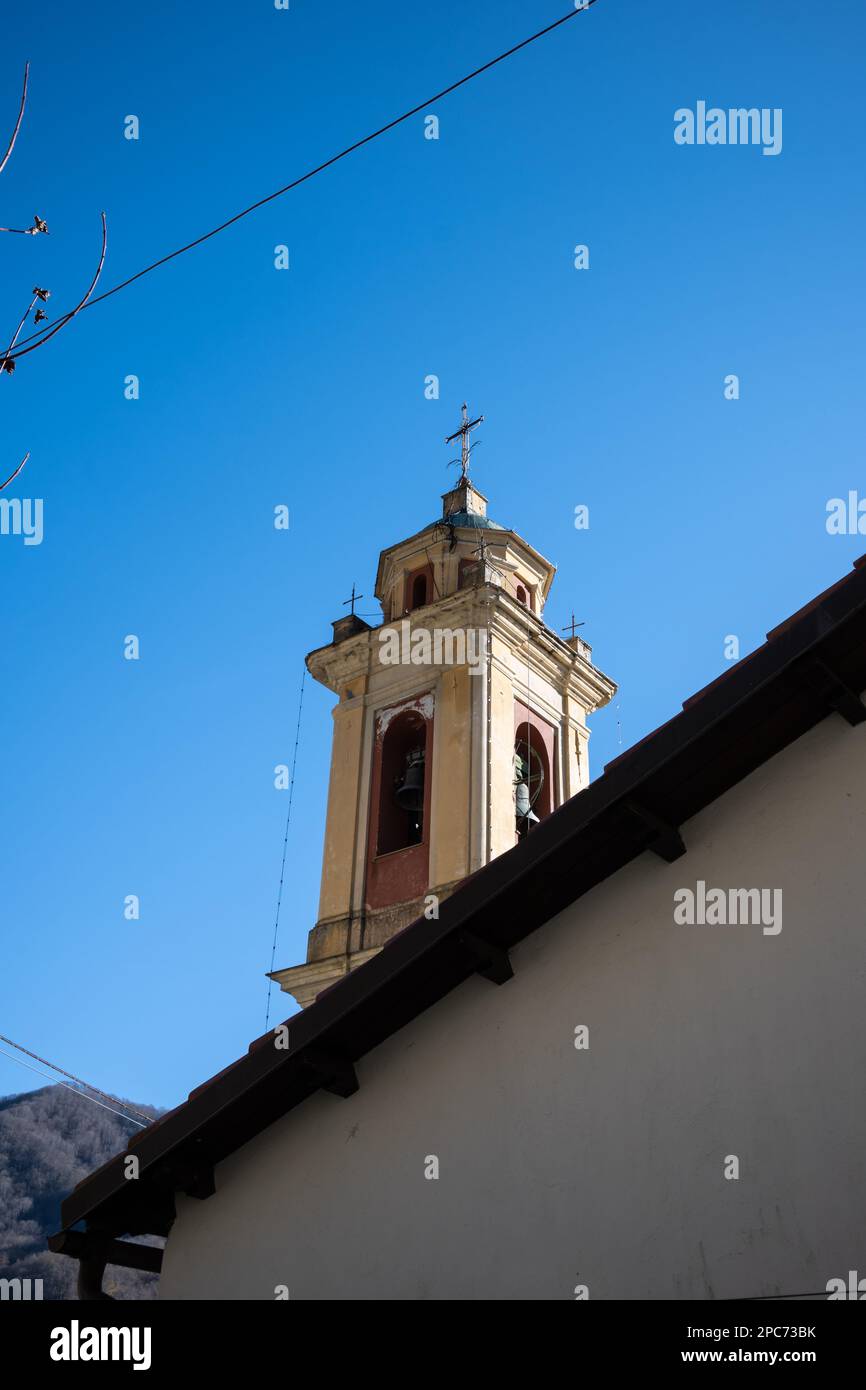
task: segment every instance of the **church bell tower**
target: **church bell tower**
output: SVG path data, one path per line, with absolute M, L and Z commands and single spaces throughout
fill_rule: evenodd
M 544 609 L 556 568 L 519 535 L 487 517 L 487 500 L 469 479 L 470 432 L 484 418 L 470 421 L 464 404 L 461 428 L 445 442 L 460 444 L 460 479 L 443 497 L 442 517 L 381 552 L 375 586 L 384 621 L 373 628 L 352 610 L 333 623 L 333 640 L 307 655 L 307 670 L 337 695 L 318 920 L 309 935 L 306 963 L 274 971 L 272 978 L 302 1005 L 376 953 L 393 934 L 425 913 L 435 916 L 438 904 L 467 876 L 510 848 L 589 781 L 587 715 L 611 701 L 617 686 L 593 664 L 590 646 L 576 633 L 563 639 L 544 623 Z

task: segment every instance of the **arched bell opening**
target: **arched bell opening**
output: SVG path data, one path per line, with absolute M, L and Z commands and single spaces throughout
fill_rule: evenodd
M 413 612 L 433 602 L 434 596 L 433 568 L 429 563 L 421 569 L 413 571 L 405 576 L 403 600 L 405 613 Z
M 514 756 L 514 786 L 516 831 L 519 838 L 523 838 L 553 810 L 553 788 L 549 756 L 542 735 L 527 721 L 518 726 L 515 733 Z
M 392 720 L 383 738 L 382 748 L 376 852 L 381 856 L 423 842 L 427 741 L 427 722 L 417 711 L 406 711 Z
M 415 577 L 412 584 L 411 597 L 411 612 L 426 605 L 427 601 L 427 578 L 426 574 L 420 574 Z

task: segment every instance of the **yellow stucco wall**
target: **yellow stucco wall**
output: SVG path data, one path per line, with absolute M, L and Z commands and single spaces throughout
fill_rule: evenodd
M 338 703 L 333 712 L 334 725 L 319 911 L 319 919 L 348 914 L 351 908 L 352 874 L 355 857 L 356 823 L 364 725 L 364 704 L 358 699 L 350 708 Z M 356 679 L 352 687 L 354 697 L 362 695 L 361 682 Z
M 470 808 L 472 687 L 480 679 L 471 675 L 468 666 L 447 669 L 442 675 L 436 702 L 434 745 L 433 790 L 431 809 L 431 839 L 430 882 L 432 886 L 442 885 L 464 877 L 469 873 L 469 824 Z
M 493 663 L 491 673 L 490 718 L 490 747 L 491 767 L 490 771 L 491 803 L 490 811 L 491 857 L 495 857 L 513 847 L 515 843 L 514 794 L 514 692 L 510 680 Z M 500 655 L 501 643 L 493 642 L 493 656 Z M 502 647 L 501 656 L 506 653 Z
M 564 796 L 566 800 L 578 793 L 588 779 L 584 775 L 587 770 L 580 749 L 580 737 L 576 725 L 585 723 L 585 712 L 573 697 L 566 694 L 564 701 L 563 737 L 562 743 L 563 755 L 563 774 Z

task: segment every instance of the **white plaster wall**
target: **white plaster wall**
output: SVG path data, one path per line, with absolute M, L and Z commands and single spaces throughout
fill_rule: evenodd
M 514 951 L 515 978 L 500 988 L 475 977 L 358 1064 L 361 1091 L 348 1101 L 320 1093 L 218 1167 L 216 1196 L 202 1203 L 181 1197 L 162 1276 L 163 1298 L 272 1299 L 276 1285 L 287 1285 L 292 1299 L 570 1299 L 578 1282 L 595 1298 L 703 1299 L 814 1292 L 853 1268 L 866 1275 L 866 1107 L 864 1103 L 866 726 L 851 730 L 835 715 L 684 827 L 689 853 L 673 866 L 647 854 L 565 911 Z M 691 927 L 673 924 L 673 892 L 700 879 L 715 887 L 782 887 L 785 911 L 780 935 L 764 936 L 759 926 Z M 578 1024 L 590 1025 L 590 1049 L 575 1051 L 572 1034 Z M 740 1158 L 740 1180 L 724 1180 L 724 1161 L 732 1153 Z M 424 1180 L 425 1156 L 439 1156 L 440 1180 Z

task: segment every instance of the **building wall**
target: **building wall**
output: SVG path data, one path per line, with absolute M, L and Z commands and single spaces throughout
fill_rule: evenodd
M 282 1284 L 294 1299 L 572 1299 L 576 1284 L 588 1285 L 590 1298 L 717 1299 L 817 1292 L 852 1268 L 865 1275 L 866 1109 L 863 1104 L 866 856 L 866 725 L 852 730 L 835 715 L 684 827 L 688 854 L 671 866 L 647 853 L 535 933 L 512 954 L 516 977 L 501 988 L 475 977 L 359 1063 L 360 1092 L 348 1100 L 317 1094 L 216 1169 L 216 1195 L 203 1203 L 179 1196 L 179 1217 L 166 1247 L 162 1298 L 271 1299 Z M 673 922 L 673 893 L 701 878 L 711 887 L 783 889 L 782 931 L 766 936 L 760 926 L 679 926 Z M 577 1026 L 589 1026 L 589 1050 L 575 1050 Z M 723 1177 L 729 1155 L 740 1158 L 739 1180 Z M 423 1176 L 430 1155 L 439 1157 L 439 1180 Z
M 492 641 L 492 659 L 490 672 L 489 747 L 488 754 L 490 765 L 489 841 L 485 836 L 485 859 L 493 858 L 513 848 L 515 842 L 514 755 L 514 717 L 515 691 L 502 658 L 508 654 L 505 644 L 494 637 Z
M 366 682 L 361 678 L 355 682 L 355 698 L 348 708 L 341 703 L 335 706 L 332 712 L 334 725 L 319 910 L 319 919 L 350 912 L 353 868 L 355 860 L 355 841 L 364 719 L 364 708 L 361 698 Z
M 479 679 L 464 666 L 443 671 L 437 683 L 437 724 L 429 774 L 435 799 L 432 808 L 429 885 L 439 886 L 467 877 L 469 870 L 471 787 L 471 744 L 473 687 Z

